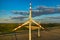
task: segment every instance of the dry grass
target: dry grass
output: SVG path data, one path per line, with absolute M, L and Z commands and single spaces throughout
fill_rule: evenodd
M 37 33 L 37 31 L 32 31 L 32 40 L 60 40 L 60 28 L 56 27 L 53 27 L 55 28 L 51 28 L 53 29 L 49 31 L 41 31 L 41 37 L 38 38 Z M 28 35 L 28 31 L 27 30 L 24 30 L 20 31 L 20 33 L 15 33 L 17 34 L 15 39 L 15 35 L 13 34 L 1 35 L 0 36 L 0 40 L 16 40 L 17 37 L 17 40 L 28 40 L 29 39 Z

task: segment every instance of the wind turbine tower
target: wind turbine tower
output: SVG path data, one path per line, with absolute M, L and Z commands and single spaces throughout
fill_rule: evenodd
M 29 20 L 24 23 L 16 28 L 12 30 L 15 31 L 20 28 L 24 26 L 25 25 L 29 24 L 28 28 L 29 26 L 29 40 L 31 40 L 31 32 L 32 28 L 31 30 L 32 24 L 32 23 L 36 24 L 38 27 L 38 37 L 40 37 L 40 30 L 41 28 L 44 29 L 43 27 L 32 19 L 32 4 L 30 0 L 30 10 L 29 14 L 30 12 L 29 16 Z

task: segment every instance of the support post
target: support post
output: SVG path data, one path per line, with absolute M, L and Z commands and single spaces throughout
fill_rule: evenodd
M 42 36 L 40 34 L 40 27 L 38 27 L 38 37 Z
M 29 40 L 31 40 L 31 21 L 29 24 Z
M 15 33 L 15 40 L 17 40 L 16 31 Z

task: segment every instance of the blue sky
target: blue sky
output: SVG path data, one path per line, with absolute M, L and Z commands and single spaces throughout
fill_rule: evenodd
M 29 4 L 30 0 L 0 0 L 0 10 L 29 10 Z M 53 6 L 60 5 L 60 1 L 58 0 L 32 0 L 32 6 L 34 7 L 40 5 Z
M 27 20 L 28 14 L 29 13 L 29 3 L 30 3 L 30 0 L 0 0 L 0 23 L 18 23 L 19 22 L 20 23 L 20 22 L 23 22 Z M 41 23 L 60 23 L 59 19 L 60 20 L 60 9 L 59 8 L 60 8 L 60 0 L 32 0 L 32 10 L 33 10 L 33 14 L 34 16 L 33 19 L 35 19 L 36 21 L 40 21 Z M 40 10 L 41 12 L 39 13 L 37 8 L 40 8 Z M 51 12 L 52 9 L 54 12 Z M 17 12 L 17 14 L 15 14 Z M 22 12 L 22 15 L 21 12 Z M 27 13 L 27 15 L 26 14 Z M 42 8 L 42 9 L 41 9 Z M 44 9 L 44 10 L 43 9 Z M 48 10 L 49 10 L 49 11 Z M 35 13 L 35 14 L 34 14 Z M 26 16 L 27 16 L 27 17 Z M 25 17 L 26 17 L 26 18 Z M 22 21 L 23 20 L 23 21 Z

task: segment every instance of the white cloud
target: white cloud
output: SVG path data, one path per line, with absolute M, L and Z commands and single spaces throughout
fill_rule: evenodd
M 42 23 L 60 23 L 60 14 L 52 14 L 50 15 L 45 15 L 39 16 L 32 18 L 34 19 L 41 22 Z

